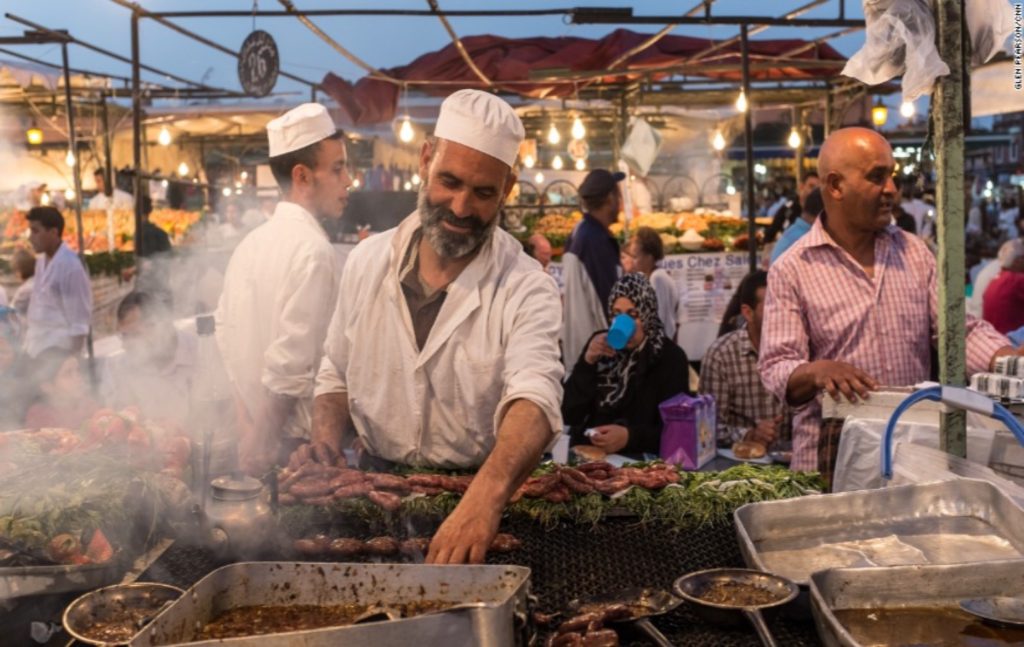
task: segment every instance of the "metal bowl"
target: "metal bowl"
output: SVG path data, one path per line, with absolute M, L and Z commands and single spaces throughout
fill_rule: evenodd
M 109 586 L 92 591 L 74 600 L 65 610 L 62 621 L 66 631 L 78 641 L 93 645 L 116 645 L 128 643 L 132 637 L 161 612 L 170 603 L 178 599 L 185 591 L 176 587 L 155 583 L 133 583 Z M 99 623 L 111 623 L 124 621 L 131 633 L 123 638 L 107 640 L 90 636 L 89 630 Z

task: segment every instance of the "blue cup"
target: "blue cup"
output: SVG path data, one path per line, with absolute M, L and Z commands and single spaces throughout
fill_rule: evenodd
M 636 324 L 634 319 L 630 316 L 626 314 L 619 314 L 613 320 L 610 328 L 607 333 L 607 342 L 614 350 L 621 350 L 625 348 L 634 334 L 636 329 Z

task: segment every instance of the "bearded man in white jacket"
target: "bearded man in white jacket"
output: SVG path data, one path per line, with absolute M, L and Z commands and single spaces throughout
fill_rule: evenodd
M 508 502 L 562 427 L 560 409 L 562 368 L 557 350 L 562 308 L 556 283 L 510 234 L 497 228 L 500 207 L 517 181 L 512 169 L 525 130 L 509 104 L 489 93 L 462 89 L 443 103 L 434 135 L 421 151 L 420 174 L 425 180 L 419 194 L 418 209 L 393 230 L 370 237 L 355 248 L 345 264 L 336 310 L 328 333 L 314 407 L 313 437 L 340 450 L 357 435 L 362 465 L 385 466 L 389 463 L 444 468 L 479 468 L 460 503 L 434 536 L 426 559 L 432 563 L 482 562 Z
M 272 216 L 243 239 L 231 257 L 216 315 L 217 339 L 227 374 L 235 390 L 240 431 L 238 459 L 243 470 L 251 474 L 262 474 L 283 454 L 285 458 L 298 442 L 309 439 L 315 377 L 320 363 L 325 335 L 335 305 L 340 269 L 338 258 L 320 221 L 340 218 L 347 202 L 350 180 L 343 137 L 324 106 L 308 102 L 267 123 L 271 167 L 283 195 Z

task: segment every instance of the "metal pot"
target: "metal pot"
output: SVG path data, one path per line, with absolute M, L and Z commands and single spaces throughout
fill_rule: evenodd
M 216 550 L 224 555 L 239 557 L 254 556 L 266 545 L 273 530 L 273 514 L 270 505 L 261 497 L 262 483 L 255 478 L 237 474 L 216 478 L 211 483 L 211 496 L 204 512 L 211 542 Z
M 156 583 L 133 583 L 109 586 L 92 591 L 74 600 L 65 610 L 62 620 L 65 630 L 77 641 L 92 645 L 110 645 L 127 643 L 133 635 L 142 629 L 167 606 L 179 598 L 184 593 L 180 588 Z M 131 634 L 122 640 L 106 641 L 90 637 L 90 628 L 99 623 L 117 622 L 125 619 L 125 631 Z

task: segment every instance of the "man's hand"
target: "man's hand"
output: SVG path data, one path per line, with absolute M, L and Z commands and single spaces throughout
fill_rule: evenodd
M 596 434 L 590 438 L 591 443 L 608 453 L 616 453 L 621 450 L 627 445 L 629 438 L 629 431 L 625 426 L 611 424 L 613 425 L 604 425 L 594 428 Z
M 879 387 L 875 379 L 860 369 L 844 362 L 829 360 L 819 360 L 799 366 L 792 374 L 787 385 L 787 401 L 790 405 L 799 406 L 813 399 L 820 391 L 824 390 L 837 401 L 843 396 L 852 403 L 856 403 L 860 399 L 868 399 L 869 393 Z
M 314 400 L 311 433 L 311 441 L 316 442 L 322 442 L 333 448 L 339 455 L 343 455 L 344 437 L 348 426 L 349 410 L 347 394 L 343 393 L 328 393 L 317 396 Z
M 747 432 L 743 440 L 749 442 L 757 442 L 767 447 L 771 445 L 777 439 L 779 434 L 778 429 L 783 420 L 783 416 L 779 415 L 771 419 L 762 420 L 757 423 L 756 427 Z
M 595 365 L 602 357 L 615 357 L 615 351 L 607 343 L 607 333 L 601 333 L 594 336 L 589 343 L 583 359 L 590 365 Z
M 474 501 L 466 497 L 445 520 L 432 539 L 426 560 L 429 564 L 442 564 L 483 563 L 488 549 L 498 531 L 503 507 Z

